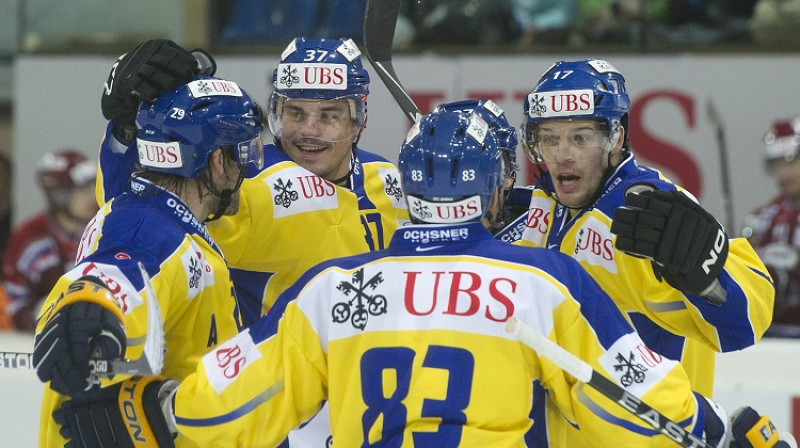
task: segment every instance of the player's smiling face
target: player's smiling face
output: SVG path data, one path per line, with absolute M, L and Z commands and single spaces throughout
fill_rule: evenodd
M 292 160 L 313 173 L 327 180 L 338 179 L 348 174 L 351 162 L 350 158 L 353 142 L 360 130 L 352 118 L 349 102 L 345 99 L 333 100 L 288 100 L 283 104 L 281 143 L 282 148 Z
M 610 148 L 608 135 L 593 120 L 559 120 L 542 122 L 538 125 L 537 140 L 537 150 L 547 166 L 559 202 L 568 207 L 578 208 L 585 207 L 602 185 L 603 176 L 609 164 L 608 155 L 611 150 L 613 164 L 618 163 L 624 135 L 620 134 L 617 144 Z

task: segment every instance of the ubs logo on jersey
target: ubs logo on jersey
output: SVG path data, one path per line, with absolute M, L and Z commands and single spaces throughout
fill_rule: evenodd
M 262 357 L 248 330 L 245 330 L 210 352 L 202 358 L 202 363 L 205 369 L 208 380 L 217 393 L 221 393 L 229 385 L 236 380 L 245 368 Z
M 144 303 L 136 288 L 132 284 L 123 273 L 118 266 L 103 263 L 93 262 L 80 264 L 65 275 L 72 280 L 85 276 L 92 276 L 97 277 L 102 280 L 117 300 L 124 314 L 128 314 L 136 307 Z
M 335 196 L 336 192 L 334 185 L 316 175 L 299 176 L 298 178 L 303 196 L 307 199 L 322 197 L 331 197 Z
M 341 281 L 337 287 L 346 297 L 354 296 L 348 300 L 334 304 L 331 312 L 334 323 L 343 323 L 349 320 L 353 327 L 363 331 L 370 316 L 378 316 L 387 313 L 387 301 L 384 295 L 378 294 L 370 295 L 367 291 L 368 289 L 373 291 L 383 282 L 382 271 L 374 275 L 369 279 L 365 281 L 364 267 L 352 274 L 351 281 Z
M 273 210 L 273 218 L 279 218 L 311 211 L 316 212 L 323 210 L 336 209 L 339 205 L 336 187 L 329 182 L 311 173 L 307 170 L 299 166 L 287 163 L 280 171 L 263 179 L 263 181 L 268 187 L 275 206 Z
M 494 322 L 505 322 L 514 312 L 514 305 L 511 296 L 517 291 L 517 284 L 513 279 L 502 277 L 492 277 L 469 271 L 434 272 L 404 271 L 405 280 L 404 295 L 405 308 L 411 314 L 417 316 L 426 316 L 436 312 L 442 314 L 466 317 L 480 315 Z
M 523 239 L 531 242 L 538 247 L 543 247 L 552 221 L 552 212 L 554 203 L 550 198 L 534 196 L 531 201 L 526 218 L 525 227 L 522 238 Z
M 614 257 L 613 236 L 608 225 L 603 224 L 594 217 L 588 217 L 578 231 L 574 253 L 574 258 L 580 261 L 585 261 L 593 265 L 600 266 L 612 273 L 617 273 L 617 268 Z
M 617 339 L 599 359 L 600 364 L 608 372 L 615 381 L 625 387 L 627 391 L 637 396 L 644 396 L 649 390 L 669 373 L 677 363 L 665 358 L 649 349 L 641 340 L 636 333 L 629 333 Z
M 284 181 L 282 178 L 278 178 L 276 183 L 272 186 L 276 193 L 274 196 L 274 204 L 277 206 L 282 206 L 286 208 L 290 207 L 293 202 L 299 200 L 299 193 L 292 188 L 293 184 L 291 180 Z

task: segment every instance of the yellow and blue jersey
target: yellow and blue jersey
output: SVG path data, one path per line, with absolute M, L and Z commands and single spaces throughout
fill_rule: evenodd
M 275 446 L 317 411 L 324 400 L 329 400 L 331 425 L 336 446 L 525 447 L 531 427 L 543 424 L 529 417 L 534 383 L 541 384 L 565 416 L 578 423 L 601 446 L 672 446 L 673 442 L 621 408 L 580 383 L 505 331 L 505 321 L 512 315 L 577 356 L 696 435 L 701 435 L 706 420 L 679 364 L 648 349 L 596 282 L 573 260 L 558 252 L 520 247 L 497 241 L 482 225 L 475 224 L 409 226 L 397 229 L 388 249 L 324 262 L 306 273 L 280 297 L 269 314 L 204 357 L 194 374 L 183 380 L 173 399 L 174 420 L 181 435 L 204 447 Z M 587 399 L 599 406 L 582 405 Z
M 122 308 L 127 339 L 126 359 L 136 359 L 141 355 L 147 330 L 147 307 L 145 300 L 144 283 L 137 264 L 141 262 L 150 276 L 155 296 L 149 300 L 158 300 L 165 338 L 164 376 L 181 379 L 193 371 L 202 356 L 221 343 L 235 335 L 243 328 L 231 281 L 222 254 L 211 238 L 204 224 L 196 219 L 185 203 L 176 196 L 145 180 L 135 178 L 130 182 L 131 190 L 106 203 L 88 225 L 82 238 L 76 266 L 61 277 L 45 301 L 37 322 L 37 336 L 43 328 L 56 302 L 72 282 L 83 276 L 94 276 L 105 282 Z M 65 442 L 51 416 L 65 398 L 46 386 L 44 391 L 40 431 L 40 446 L 63 446 Z M 124 379 L 117 375 L 115 382 Z
M 225 254 L 240 301 L 245 322 L 249 324 L 268 311 L 279 295 L 311 267 L 328 259 L 383 249 L 388 243 L 394 230 L 408 221 L 408 214 L 396 167 L 381 157 L 358 149 L 349 189 L 332 184 L 295 163 L 278 146 L 266 145 L 265 150 L 265 169 L 242 182 L 239 213 L 210 223 L 209 230 Z
M 730 238 L 730 249 L 722 271 L 718 278 L 727 295 L 727 301 L 721 306 L 712 305 L 699 296 L 681 292 L 655 276 L 650 261 L 619 252 L 614 245 L 615 237 L 610 230 L 614 210 L 624 204 L 624 192 L 633 184 L 646 183 L 661 191 L 679 189 L 656 170 L 638 165 L 632 155 L 619 166 L 606 183 L 601 194 L 593 207 L 575 211 L 573 216 L 539 186 L 519 188 L 513 194 L 520 198 L 528 197 L 528 211 L 496 235 L 498 239 L 516 244 L 556 250 L 575 258 L 609 295 L 622 313 L 649 347 L 662 356 L 681 362 L 690 379 L 693 389 L 708 397 L 712 394 L 716 352 L 736 351 L 751 346 L 759 340 L 770 324 L 775 290 L 767 270 L 747 240 L 743 238 Z M 550 412 L 549 416 L 554 425 L 564 426 L 563 431 L 572 432 L 555 413 Z M 576 447 L 585 445 L 571 439 L 565 446 Z
M 394 230 L 409 220 L 399 174 L 394 164 L 375 154 L 359 149 L 355 158 L 349 188 L 334 185 L 296 164 L 276 145 L 264 145 L 265 168 L 258 173 L 249 172 L 241 187 L 239 212 L 232 216 L 225 216 L 209 224 L 209 231 L 225 255 L 239 299 L 245 324 L 249 324 L 268 311 L 280 293 L 287 288 L 308 269 L 324 260 L 386 248 Z M 112 137 L 110 124 L 100 150 L 96 194 L 100 204 L 127 190 L 128 180 L 137 167 L 136 148 L 122 145 Z

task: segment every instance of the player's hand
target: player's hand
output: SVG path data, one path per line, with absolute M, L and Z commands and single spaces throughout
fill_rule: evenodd
M 101 389 L 89 399 L 74 399 L 63 402 L 59 410 L 54 411 L 52 416 L 55 422 L 61 425 L 60 433 L 68 442 L 65 446 L 72 448 L 115 448 L 135 447 L 174 448 L 174 437 L 176 433 L 168 424 L 161 407 L 162 402 L 169 402 L 168 398 L 179 383 L 173 380 L 166 381 L 159 377 L 137 377 Z
M 672 287 L 689 294 L 708 295 L 713 288 L 726 260 L 729 248 L 728 238 L 721 224 L 709 213 L 687 195 L 678 191 L 657 191 L 648 186 L 636 185 L 640 191 L 626 191 L 625 205 L 615 210 L 610 231 L 617 235 L 615 246 L 620 250 L 634 256 L 650 259 L 654 261 L 653 267 L 655 274 L 665 279 Z
M 114 124 L 114 136 L 126 143 L 132 141 L 135 136 L 135 119 L 141 100 L 153 101 L 163 92 L 171 91 L 179 85 L 190 81 L 199 73 L 212 75 L 215 70 L 213 58 L 202 50 L 195 50 L 194 54 L 187 51 L 171 40 L 161 39 L 153 39 L 141 43 L 129 52 L 119 57 L 113 66 L 104 87 L 101 103 L 102 115 Z
M 730 424 L 730 430 L 732 437 L 729 448 L 797 448 L 796 441 L 789 432 L 779 433 L 774 425 L 767 416 L 760 415 L 750 406 L 740 408 L 731 415 Z
M 50 387 L 61 394 L 77 397 L 89 395 L 97 391 L 100 387 L 93 382 L 89 364 L 90 357 L 98 359 L 113 359 L 121 357 L 125 353 L 127 340 L 123 322 L 123 315 L 113 295 L 98 278 L 84 277 L 71 284 L 66 293 L 41 317 L 47 321 L 36 337 L 33 354 L 33 362 L 37 375 L 42 382 L 50 382 Z

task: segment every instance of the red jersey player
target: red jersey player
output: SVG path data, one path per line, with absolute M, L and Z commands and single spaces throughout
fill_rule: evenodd
M 57 279 L 74 265 L 78 244 L 84 227 L 98 210 L 94 199 L 95 163 L 76 150 L 70 149 L 48 153 L 41 159 L 37 172 L 38 181 L 47 199 L 47 210 L 20 224 L 10 236 L 3 262 L 3 280 L 8 299 L 8 310 L 15 328 L 20 330 L 33 331 L 35 318 L 39 305 L 53 287 Z

